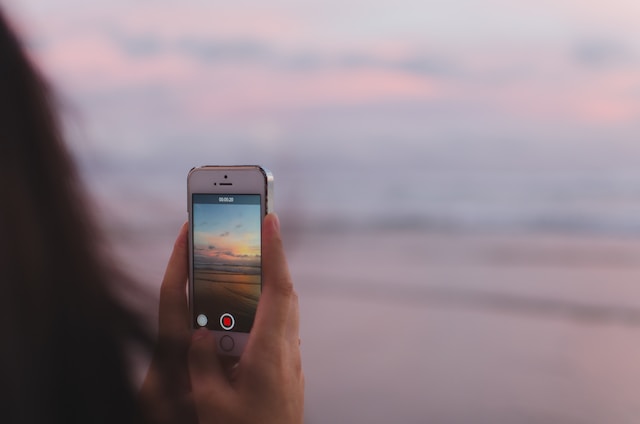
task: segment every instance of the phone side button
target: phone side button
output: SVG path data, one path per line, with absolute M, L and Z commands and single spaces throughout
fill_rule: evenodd
M 220 348 L 225 352 L 229 352 L 233 350 L 235 343 L 232 337 L 228 335 L 225 335 L 220 339 L 219 344 Z

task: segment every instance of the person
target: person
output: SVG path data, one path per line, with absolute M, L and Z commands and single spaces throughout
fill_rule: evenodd
M 160 293 L 158 338 L 153 337 L 139 314 L 120 300 L 123 286 L 131 289 L 132 283 L 105 253 L 104 242 L 87 202 L 76 169 L 63 141 L 51 89 L 28 57 L 0 9 L 0 333 L 3 339 L 0 351 L 0 421 L 6 423 L 135 423 L 145 422 L 256 423 L 299 423 L 303 422 L 304 382 L 299 345 L 298 300 L 288 271 L 276 215 L 266 216 L 263 226 L 263 292 L 246 351 L 235 364 L 224 363 L 216 356 L 213 337 L 207 330 L 190 331 L 185 292 L 187 277 L 187 225 L 181 228 L 167 266 Z M 131 352 L 142 349 L 151 356 L 151 365 L 140 388 L 133 382 Z

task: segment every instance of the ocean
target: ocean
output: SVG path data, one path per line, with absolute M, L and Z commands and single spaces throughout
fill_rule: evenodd
M 93 194 L 111 218 L 120 217 L 140 230 L 184 218 L 186 209 L 186 175 L 192 166 L 206 164 L 258 163 L 271 169 L 275 176 L 275 205 L 277 211 L 287 217 L 291 226 L 307 229 L 334 227 L 338 229 L 411 228 L 433 231 L 482 232 L 575 233 L 597 235 L 640 236 L 640 168 L 605 166 L 599 169 L 550 169 L 533 165 L 500 170 L 500 156 L 496 157 L 494 167 L 460 167 L 458 163 L 439 163 L 434 167 L 413 157 L 413 163 L 405 164 L 392 160 L 386 162 L 375 158 L 369 163 L 360 160 L 350 164 L 348 159 L 318 161 L 307 158 L 282 158 L 277 155 L 248 155 L 250 159 L 241 159 L 242 155 L 225 155 L 221 161 L 193 153 L 180 155 L 174 160 L 167 158 L 141 160 L 85 161 L 83 168 Z M 189 158 L 198 155 L 191 163 L 186 163 Z

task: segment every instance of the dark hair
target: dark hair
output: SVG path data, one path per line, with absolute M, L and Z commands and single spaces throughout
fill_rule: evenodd
M 149 338 L 141 320 L 123 305 L 116 295 L 113 284 L 125 278 L 108 261 L 101 250 L 102 242 L 89 210 L 75 167 L 63 141 L 51 90 L 24 52 L 19 41 L 0 11 L 0 338 L 0 421 L 28 423 L 130 423 L 136 415 L 135 389 L 132 383 L 128 353 L 132 343 L 149 344 Z

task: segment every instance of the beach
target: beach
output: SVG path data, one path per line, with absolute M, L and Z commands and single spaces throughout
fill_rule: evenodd
M 640 239 L 578 235 L 451 233 L 379 230 L 284 232 L 292 275 L 300 298 L 303 363 L 306 377 L 306 423 L 560 423 L 636 423 L 640 418 L 640 337 Z M 156 292 L 174 236 L 168 229 L 119 242 L 118 253 L 129 265 L 129 269 Z
M 119 263 L 141 284 L 143 291 L 117 287 L 124 300 L 141 311 L 154 328 L 160 284 L 179 227 L 187 217 L 186 176 L 194 166 L 210 164 L 264 164 L 276 176 L 272 206 L 280 215 L 291 272 L 300 300 L 302 354 L 306 380 L 306 423 L 583 424 L 640 423 L 640 60 L 638 2 L 468 2 L 219 2 L 169 0 L 161 2 L 20 0 L 5 6 L 27 53 L 48 80 L 64 137 Z M 247 219 L 248 226 L 225 225 L 242 216 L 260 218 L 258 203 L 237 209 L 218 209 L 201 197 L 191 218 L 199 255 L 234 257 L 234 264 L 255 265 L 259 254 L 258 219 Z M 244 290 L 232 293 L 240 310 L 252 303 Z M 198 311 L 211 323 L 220 320 L 219 312 Z M 135 364 L 140 379 L 146 364 Z M 229 291 L 218 285 L 208 291 Z
M 194 303 L 195 315 L 204 314 L 211 320 L 208 325 L 208 329 L 221 330 L 217 321 L 223 313 L 233 313 L 235 331 L 249 332 L 252 326 L 261 288 L 260 283 L 260 275 L 246 275 L 229 272 L 224 272 L 201 269 L 194 272 L 194 289 L 196 301 Z

